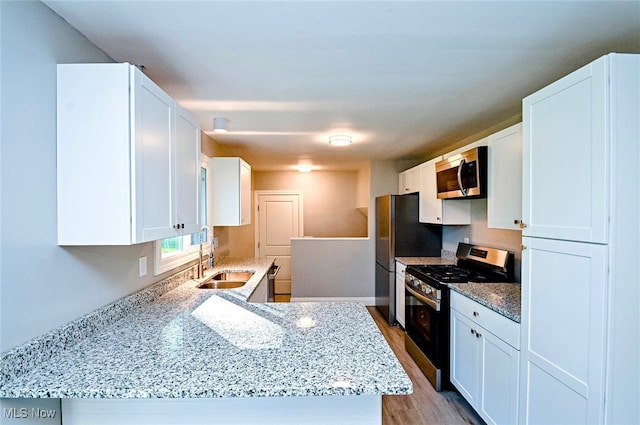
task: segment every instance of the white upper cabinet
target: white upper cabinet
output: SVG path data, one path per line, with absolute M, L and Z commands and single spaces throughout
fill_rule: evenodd
M 488 227 L 515 230 L 520 230 L 520 225 L 522 218 L 522 124 L 519 123 L 488 137 L 488 180 L 487 211 Z
M 251 166 L 239 157 L 213 157 L 211 161 L 212 182 L 213 186 L 211 194 L 213 198 L 212 209 L 212 226 L 239 226 L 251 223 Z
M 200 177 L 200 127 L 196 120 L 185 110 L 176 104 L 176 130 L 175 159 L 174 163 L 177 201 L 175 214 L 177 218 L 176 222 L 184 226 L 184 233 L 190 234 L 200 232 L 204 218 L 200 219 L 200 192 L 199 187 Z
M 199 179 L 200 131 L 196 122 L 163 91 L 137 68 L 126 63 L 122 64 L 74 64 L 58 65 L 57 140 L 58 245 L 128 245 L 191 233 L 199 231 Z
M 419 215 L 419 221 L 423 223 L 453 225 L 461 225 L 470 224 L 471 220 L 469 200 L 444 200 L 437 198 L 436 176 L 435 167 L 436 163 L 442 159 L 442 157 L 437 157 L 424 163 L 419 166 L 420 174 L 420 192 Z
M 420 189 L 420 166 L 417 166 L 399 173 L 399 195 L 418 192 Z
M 607 97 L 609 92 L 609 81 L 606 57 L 603 57 L 523 99 L 523 210 L 524 236 L 543 237 L 567 240 L 603 243 L 607 241 L 608 158 L 609 154 Z

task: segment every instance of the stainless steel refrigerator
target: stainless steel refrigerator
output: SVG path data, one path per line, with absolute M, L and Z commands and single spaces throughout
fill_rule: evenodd
M 376 198 L 376 275 L 375 290 L 376 306 L 391 325 L 396 322 L 395 272 L 395 257 L 436 256 L 441 256 L 442 240 L 442 226 L 419 223 L 419 194 L 407 194 L 405 195 L 387 195 Z

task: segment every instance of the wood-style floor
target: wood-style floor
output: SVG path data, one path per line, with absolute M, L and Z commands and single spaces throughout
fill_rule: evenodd
M 369 311 L 413 383 L 413 394 L 407 395 L 383 395 L 383 425 L 437 425 L 444 424 L 449 425 L 466 424 L 483 425 L 484 421 L 478 416 L 460 394 L 454 391 L 448 391 L 436 392 L 430 383 L 404 348 L 404 331 L 400 328 L 389 325 L 375 307 L 368 307 Z

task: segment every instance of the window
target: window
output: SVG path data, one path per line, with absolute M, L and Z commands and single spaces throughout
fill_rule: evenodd
M 207 232 L 202 232 L 190 235 L 180 236 L 161 240 L 154 243 L 155 258 L 154 265 L 154 276 L 169 271 L 197 258 L 200 241 L 206 242 Z M 203 226 L 207 224 L 207 157 L 202 156 L 201 162 L 200 201 L 201 209 L 200 213 Z

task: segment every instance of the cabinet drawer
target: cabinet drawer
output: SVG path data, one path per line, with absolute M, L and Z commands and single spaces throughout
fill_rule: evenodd
M 520 349 L 520 325 L 513 321 L 486 307 L 477 302 L 470 299 L 459 293 L 452 290 L 450 298 L 451 308 L 456 310 L 518 350 Z

